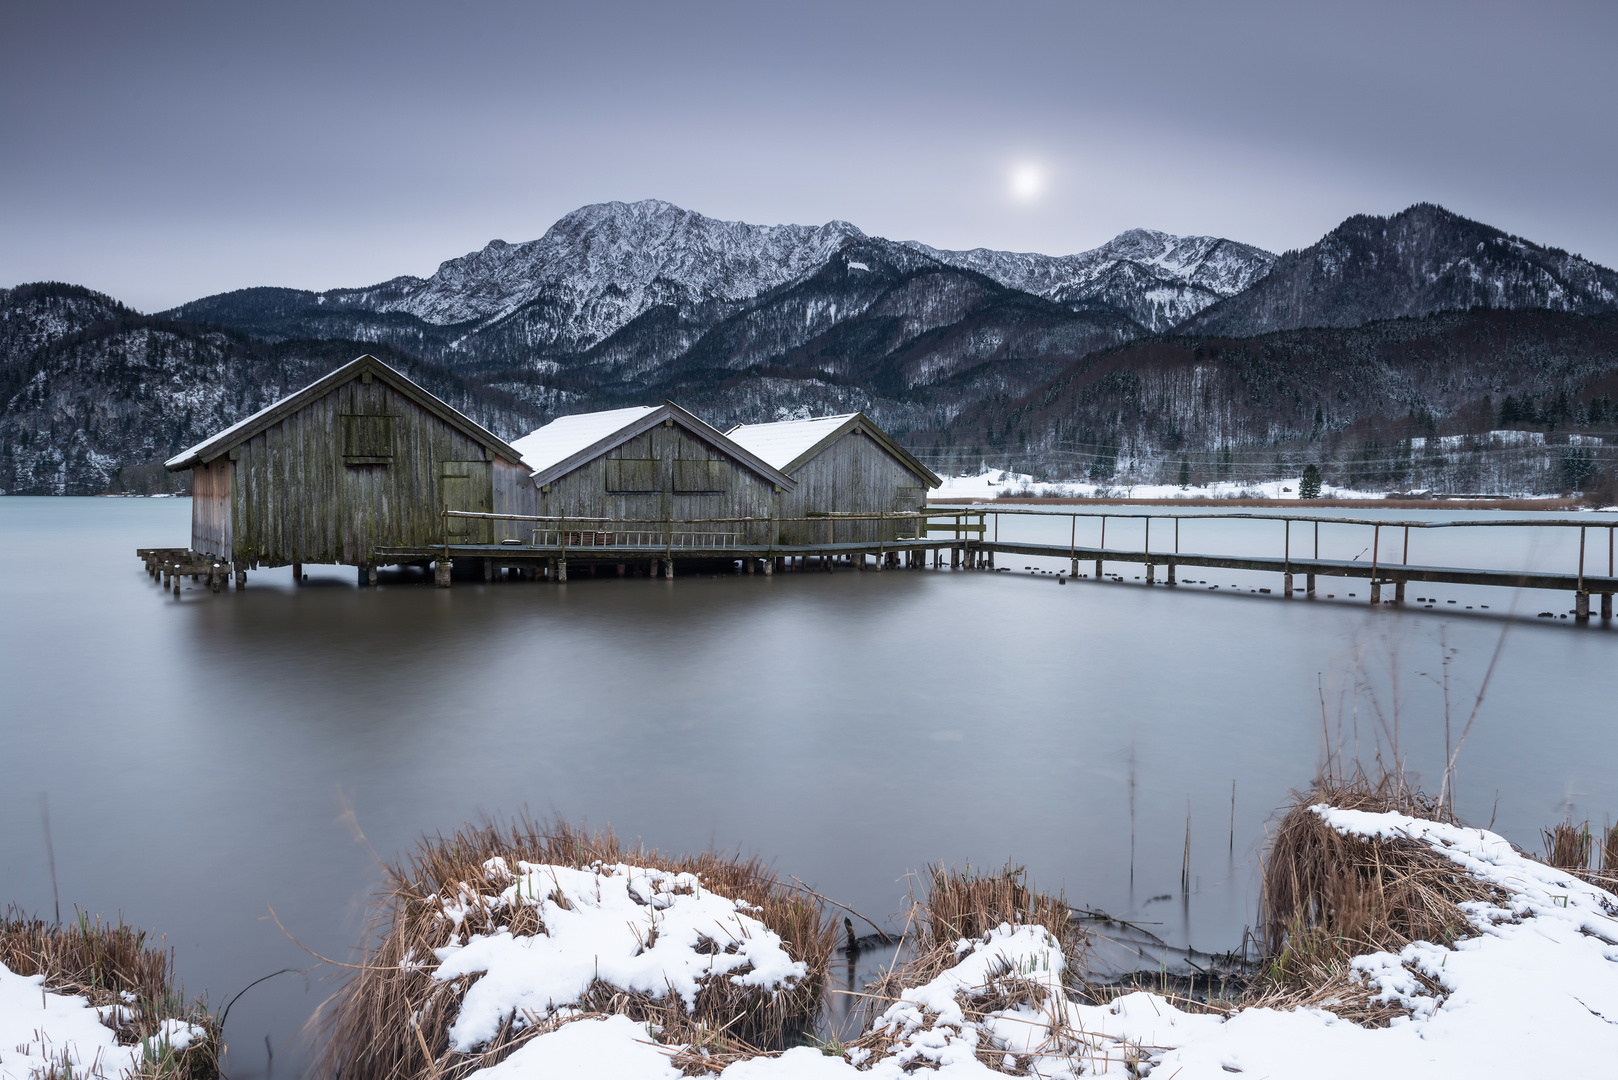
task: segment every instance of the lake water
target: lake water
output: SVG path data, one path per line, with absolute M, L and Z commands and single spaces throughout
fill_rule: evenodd
M 1538 851 L 1538 828 L 1569 814 L 1601 823 L 1618 811 L 1617 630 L 1532 616 L 1571 608 L 1572 596 L 1412 584 L 1436 609 L 1369 610 L 1364 580 L 1324 579 L 1315 604 L 1247 591 L 1280 585 L 1276 577 L 1196 570 L 1211 585 L 1058 584 L 1023 557 L 1000 557 L 1015 573 L 902 572 L 609 579 L 433 588 L 418 576 L 358 590 L 352 569 L 309 567 L 310 583 L 295 589 L 286 568 L 253 573 L 244 592 L 188 587 L 178 601 L 147 579 L 133 549 L 186 542 L 190 501 L 0 498 L 0 900 L 46 915 L 53 905 L 39 795 L 48 792 L 61 907 L 117 916 L 168 936 L 187 990 L 221 1004 L 258 976 L 313 963 L 270 919 L 270 910 L 311 951 L 351 960 L 381 858 L 395 859 L 423 834 L 521 810 L 613 827 L 660 849 L 740 848 L 889 926 L 899 925 L 912 873 L 935 861 L 994 869 L 1012 861 L 1077 904 L 1147 921 L 1168 940 L 1213 952 L 1237 947 L 1253 918 L 1257 859 L 1272 812 L 1317 771 L 1325 724 L 1349 754 L 1385 752 L 1396 700 L 1402 754 L 1434 787 L 1442 768 L 1441 638 L 1448 644 L 1457 734 L 1504 629 L 1510 633 L 1458 770 L 1458 812 Z M 230 1073 L 239 1080 L 265 1072 L 269 1045 L 284 1076 L 305 1060 L 295 1031 L 334 985 L 318 974 L 280 975 L 245 994 L 229 1015 Z M 1413 533 L 1410 562 L 1565 568 L 1577 559 L 1577 530 L 1491 530 Z M 1182 524 L 1183 548 L 1280 552 L 1277 522 L 1225 521 Z M 1321 555 L 1353 559 L 1368 530 L 1326 526 Z M 1068 523 L 1001 523 L 1001 532 L 1066 542 Z M 1605 572 L 1606 528 L 1589 533 L 1591 572 Z M 1179 895 L 1189 816 L 1191 895 Z M 1112 523 L 1108 546 L 1125 546 L 1131 527 Z

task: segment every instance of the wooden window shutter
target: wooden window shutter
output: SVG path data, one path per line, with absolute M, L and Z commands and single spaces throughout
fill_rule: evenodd
M 342 417 L 344 425 L 344 462 L 349 465 L 387 465 L 393 462 L 394 433 L 393 424 L 395 418 L 390 415 L 346 414 Z

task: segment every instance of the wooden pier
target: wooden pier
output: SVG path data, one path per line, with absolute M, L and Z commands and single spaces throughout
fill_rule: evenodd
M 1059 559 L 1070 567 L 1062 579 L 1106 581 L 1109 562 L 1144 566 L 1146 585 L 1175 586 L 1180 567 L 1212 568 L 1278 575 L 1281 596 L 1315 598 L 1317 576 L 1367 580 L 1370 604 L 1405 604 L 1407 583 L 1416 582 L 1572 592 L 1576 619 L 1589 620 L 1591 595 L 1599 597 L 1601 620 L 1610 621 L 1618 580 L 1614 572 L 1614 524 L 1558 520 L 1383 521 L 1357 518 L 1250 514 L 1168 514 L 936 507 L 905 513 L 821 514 L 800 518 L 618 519 L 444 511 L 444 536 L 465 536 L 449 517 L 493 519 L 526 534 L 527 540 L 376 548 L 359 569 L 359 584 L 376 584 L 378 567 L 392 565 L 432 566 L 436 585 L 450 587 L 457 566 L 474 577 L 563 582 L 572 574 L 674 578 L 677 566 L 768 574 L 788 570 L 939 568 L 993 570 L 997 554 Z M 1500 527 L 1575 528 L 1581 532 L 1578 563 L 1563 571 L 1466 568 L 1408 562 L 1411 530 Z M 1229 521 L 1277 521 L 1282 549 L 1272 556 L 1179 550 L 1179 521 Z M 246 572 L 186 549 L 139 549 L 150 573 L 178 592 L 180 579 L 188 576 L 218 591 L 233 577 L 238 588 L 244 587 Z M 1069 518 L 1069 544 L 999 539 L 1001 517 Z M 1319 526 L 1361 526 L 1368 531 L 1370 560 L 1319 558 Z M 1106 521 L 1144 521 L 1144 541 L 1140 549 L 1105 544 Z M 1101 542 L 1094 546 L 1077 543 L 1078 520 L 1101 519 Z M 1171 528 L 1173 550 L 1151 549 L 1153 522 Z M 1312 542 L 1294 555 L 1294 530 L 1313 528 Z M 793 541 L 781 543 L 782 525 L 790 523 Z M 294 581 L 302 579 L 302 566 L 294 563 Z

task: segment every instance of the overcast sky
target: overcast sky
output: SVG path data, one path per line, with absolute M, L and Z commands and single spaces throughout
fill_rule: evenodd
M 91 285 L 147 311 L 245 285 L 356 286 L 432 269 L 493 239 L 532 240 L 569 209 L 591 202 L 659 197 L 716 217 L 766 223 L 848 220 L 870 233 L 938 245 L 1074 253 L 1134 226 L 1225 236 L 1277 250 L 1307 245 L 1353 212 L 1389 213 L 1423 200 L 1618 267 L 1618 3 L 1063 3 L 540 4 L 536 3 L 52 3 L 8 3 L 0 13 L 0 286 L 49 278 Z

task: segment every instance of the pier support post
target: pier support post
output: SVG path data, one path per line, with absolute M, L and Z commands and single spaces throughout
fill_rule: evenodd
M 1403 605 L 1405 601 L 1405 596 L 1406 582 L 1401 580 L 1395 583 L 1395 590 L 1394 603 L 1397 605 Z
M 367 584 L 366 575 L 366 567 L 362 564 L 356 567 L 357 585 L 364 588 Z
M 754 560 L 750 558 L 742 559 L 744 574 L 751 575 L 755 572 Z
M 879 572 L 884 570 L 886 559 L 885 554 L 879 552 L 874 561 L 874 569 Z M 861 560 L 863 565 L 865 556 L 861 555 Z
M 486 557 L 481 559 L 482 565 L 483 578 L 485 582 L 492 582 L 493 578 L 493 560 Z
M 1370 584 L 1370 605 L 1378 605 L 1381 601 L 1381 582 L 1374 580 Z
M 1166 583 L 1171 586 L 1177 585 L 1175 565 L 1171 563 L 1167 565 L 1167 574 Z
M 1306 576 L 1306 595 L 1308 599 L 1314 599 L 1316 594 L 1316 588 L 1315 575 L 1311 573 Z
M 663 566 L 665 580 L 672 580 L 674 576 L 674 565 L 671 559 L 664 559 Z
M 245 564 L 239 562 L 235 564 L 234 581 L 235 587 L 239 592 L 245 588 L 247 576 L 247 569 Z
M 1095 580 L 1099 581 L 1103 580 L 1103 561 L 1098 558 L 1095 562 Z
M 434 583 L 437 588 L 449 588 L 451 584 L 451 574 L 453 562 L 449 559 L 441 558 L 434 561 Z
M 995 552 L 991 547 L 987 552 L 987 563 L 988 569 L 993 570 L 995 567 Z
M 1078 559 L 1075 556 L 1071 561 L 1070 577 L 1076 579 L 1079 575 L 1078 567 L 1079 563 Z
M 616 576 L 621 577 L 625 577 L 627 569 L 626 564 L 620 562 L 616 566 Z
M 567 562 L 564 558 L 557 561 L 557 579 L 558 583 L 566 583 L 568 580 L 568 571 Z
M 959 547 L 950 547 L 950 566 L 952 570 L 959 568 L 961 551 Z
M 1293 594 L 1293 574 L 1289 572 L 1283 574 L 1283 593 L 1286 598 L 1290 598 Z
M 1609 593 L 1601 593 L 1600 610 L 1600 616 L 1603 622 L 1607 622 L 1611 620 L 1613 615 L 1613 594 Z
M 1155 584 L 1155 568 L 1154 564 L 1147 562 L 1145 566 L 1146 572 L 1146 582 L 1149 586 Z
M 1580 591 L 1575 594 L 1575 619 L 1580 622 L 1588 622 L 1590 615 L 1589 593 L 1585 591 Z
M 292 562 L 292 573 L 295 585 L 302 582 L 303 578 L 303 564 L 300 562 Z
M 773 576 L 777 560 L 773 559 L 762 560 L 762 568 L 764 576 Z

